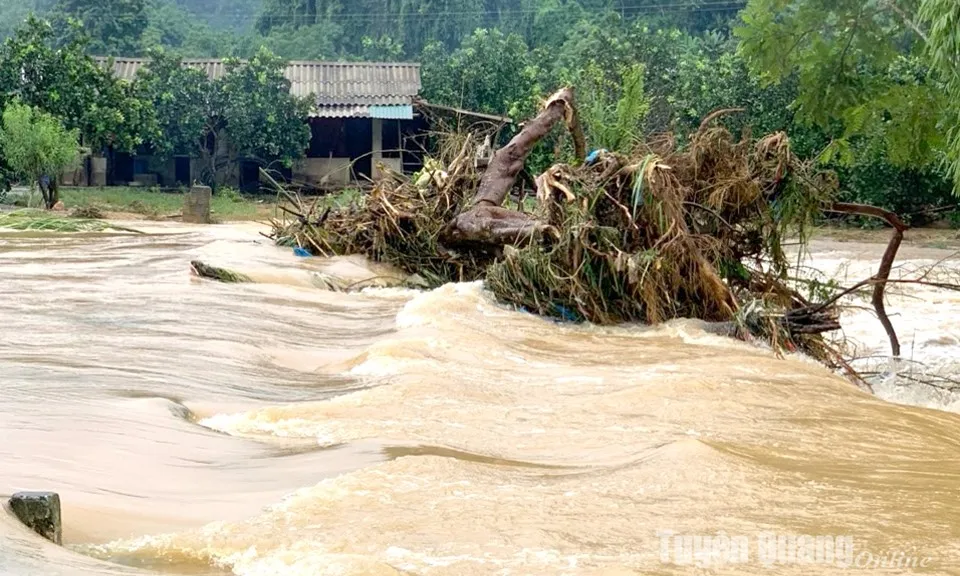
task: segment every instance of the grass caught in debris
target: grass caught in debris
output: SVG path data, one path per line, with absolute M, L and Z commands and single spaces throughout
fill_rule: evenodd
M 142 234 L 138 230 L 110 223 L 102 220 L 71 217 L 55 216 L 46 211 L 28 209 L 5 213 L 0 213 L 0 229 L 7 229 L 21 231 L 39 231 L 65 233 L 96 232 L 103 232 L 109 230 Z
M 735 318 L 739 302 L 758 297 L 777 300 L 778 306 L 790 306 L 795 295 L 784 283 L 790 267 L 781 244 L 788 232 L 802 233 L 829 197 L 807 182 L 806 168 L 792 154 L 785 136 L 777 134 L 755 142 L 735 139 L 723 127 L 711 127 L 696 134 L 688 149 L 674 150 L 671 141 L 652 146 L 643 156 L 633 158 L 607 153 L 593 166 L 576 170 L 560 164 L 542 175 L 542 209 L 560 235 L 555 241 L 510 251 L 486 273 L 488 287 L 504 300 L 548 316 L 570 316 L 600 324 L 639 320 L 652 324 L 679 317 L 728 322 Z M 576 200 L 568 202 L 564 189 L 573 191 Z

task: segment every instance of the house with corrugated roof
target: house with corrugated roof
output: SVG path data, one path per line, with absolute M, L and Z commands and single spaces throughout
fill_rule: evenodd
M 306 122 L 310 124 L 312 136 L 305 158 L 298 161 L 291 170 L 282 170 L 287 178 L 309 186 L 326 187 L 345 186 L 376 175 L 380 163 L 393 170 L 409 172 L 419 168 L 419 157 L 410 141 L 423 132 L 424 124 L 414 108 L 421 87 L 420 66 L 414 63 L 388 63 L 292 61 L 284 72 L 294 95 L 312 97 L 316 102 Z M 149 157 L 111 153 L 110 161 L 94 159 L 86 178 L 90 185 L 120 185 L 134 182 L 144 185 L 188 185 L 200 178 L 201 164 L 196 158 L 180 157 L 161 162 Z M 222 176 L 225 183 L 245 188 L 255 188 L 259 182 L 258 163 L 237 157 Z M 140 68 L 148 64 L 149 60 L 136 58 L 112 58 L 114 75 L 132 81 Z M 215 59 L 187 59 L 182 64 L 204 70 L 212 80 L 225 75 L 224 61 Z M 221 143 L 224 152 L 228 152 L 228 143 Z M 105 65 L 108 59 L 98 59 Z

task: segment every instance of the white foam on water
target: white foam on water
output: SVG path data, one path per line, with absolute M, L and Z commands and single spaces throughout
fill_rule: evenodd
M 392 566 L 365 556 L 353 554 L 332 554 L 310 549 L 304 546 L 293 547 L 275 551 L 265 556 L 258 555 L 255 546 L 244 553 L 228 556 L 218 560 L 217 564 L 229 568 L 238 576 L 352 576 L 362 574 L 366 576 L 400 576 L 400 572 Z
M 343 439 L 337 436 L 333 432 L 314 420 L 294 418 L 284 418 L 277 420 L 273 420 L 260 411 L 254 411 L 240 414 L 219 414 L 200 420 L 198 424 L 212 430 L 236 436 L 254 437 L 265 436 L 272 436 L 280 438 L 316 438 L 319 446 L 332 446 L 340 443 Z

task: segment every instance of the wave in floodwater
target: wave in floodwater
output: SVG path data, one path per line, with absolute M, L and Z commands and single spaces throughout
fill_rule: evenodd
M 163 224 L 142 235 L 0 235 L 0 375 L 0 494 L 26 489 L 56 489 L 64 502 L 64 549 L 45 544 L 7 515 L 0 515 L 0 574 L 235 574 L 239 575 L 406 574 L 825 574 L 845 572 L 844 560 L 868 571 L 915 562 L 909 573 L 960 573 L 959 419 L 952 391 L 888 373 L 885 335 L 867 311 L 852 310 L 842 321 L 868 367 L 879 373 L 873 397 L 809 359 L 790 357 L 715 335 L 698 321 L 605 328 L 558 323 L 501 307 L 477 284 L 454 284 L 423 292 L 388 287 L 397 272 L 356 259 L 299 259 L 258 236 L 256 227 L 188 227 Z M 891 296 L 890 309 L 915 366 L 952 374 L 960 337 L 954 294 L 907 285 Z M 840 278 L 869 276 L 883 245 L 819 241 L 813 244 L 813 264 Z M 187 272 L 193 259 L 242 270 L 258 283 L 226 285 L 194 280 Z M 769 548 L 763 534 L 820 536 L 833 544 L 829 559 L 801 541 Z M 354 294 L 320 290 L 317 275 L 377 285 Z M 921 266 L 949 256 L 946 251 L 912 248 L 904 254 L 908 265 Z M 683 535 L 727 537 L 697 541 L 698 555 L 687 558 Z M 705 540 L 717 556 L 703 556 Z M 732 554 L 730 541 L 748 546 Z

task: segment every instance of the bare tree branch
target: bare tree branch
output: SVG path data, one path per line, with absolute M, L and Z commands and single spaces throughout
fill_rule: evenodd
M 875 281 L 872 302 L 879 318 L 890 340 L 892 353 L 895 358 L 899 358 L 901 353 L 900 342 L 895 330 L 885 310 L 884 293 L 886 285 L 889 281 L 889 276 L 898 251 L 903 239 L 904 233 L 908 228 L 895 213 L 873 206 L 848 203 L 834 203 L 827 210 L 833 212 L 869 216 L 886 220 L 894 229 L 894 233 L 882 258 L 878 272 L 870 281 Z

